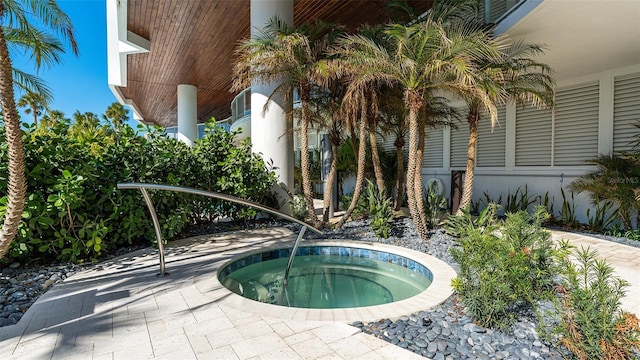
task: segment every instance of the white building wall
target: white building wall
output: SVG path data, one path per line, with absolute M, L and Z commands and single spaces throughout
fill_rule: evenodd
M 634 94 L 640 94 L 640 63 L 633 66 L 609 70 L 578 78 L 565 80 L 556 84 L 559 90 L 565 89 L 564 96 L 568 95 L 572 88 L 584 90 L 583 84 L 597 84 L 599 96 L 595 97 L 591 91 L 586 96 L 591 99 L 585 106 L 591 107 L 587 112 L 587 131 L 582 127 L 580 122 L 571 120 L 570 113 L 565 106 L 564 117 L 558 128 L 539 140 L 548 147 L 543 149 L 549 157 L 548 166 L 528 166 L 518 165 L 516 150 L 518 146 L 516 133 L 518 113 L 524 108 L 510 103 L 502 113 L 506 118 L 500 120 L 505 138 L 505 166 L 476 166 L 473 201 L 484 198 L 484 191 L 496 200 L 501 194 L 505 200 L 508 192 L 512 194 L 519 188 L 523 189 L 526 185 L 531 196 L 543 196 L 548 193 L 549 198 L 554 200 L 554 211 L 558 214 L 562 204 L 561 187 L 568 197 L 572 196 L 566 187 L 577 177 L 595 168 L 585 163 L 582 154 L 576 152 L 576 160 L 572 162 L 567 157 L 566 140 L 562 140 L 570 130 L 566 123 L 568 118 L 576 130 L 576 134 L 586 131 L 584 139 L 579 136 L 575 138 L 576 148 L 583 147 L 592 155 L 596 155 L 594 149 L 601 154 L 607 154 L 614 151 L 614 144 L 625 142 L 637 135 L 640 130 L 630 125 L 640 120 L 640 98 Z M 440 179 L 445 187 L 445 193 L 448 197 L 451 192 L 451 173 L 455 170 L 465 170 L 460 166 L 443 166 L 441 167 L 425 167 L 422 171 L 425 186 L 431 178 Z M 443 151 L 444 165 L 448 164 L 462 150 L 450 146 L 459 146 L 456 134 L 448 135 L 456 130 L 446 128 L 443 132 Z M 578 221 L 587 222 L 586 209 L 592 207 L 588 194 L 574 194 L 574 202 Z M 574 165 L 559 165 L 554 163 L 554 149 L 563 146 L 559 163 L 574 163 Z M 552 123 L 540 126 L 554 129 L 555 113 L 547 119 Z M 597 124 L 588 121 L 588 116 L 594 117 L 594 111 L 597 115 Z M 618 84 L 617 109 L 614 103 L 616 82 Z M 576 113 L 584 110 L 582 106 L 577 106 Z M 595 111 L 591 102 L 595 102 L 598 106 Z M 591 143 L 586 145 L 579 142 L 583 140 Z M 614 108 L 619 112 L 614 116 Z M 534 159 L 538 154 L 530 154 Z M 629 100 L 636 96 L 636 101 Z M 525 152 L 520 156 L 528 156 Z M 594 137 L 594 130 L 598 135 Z

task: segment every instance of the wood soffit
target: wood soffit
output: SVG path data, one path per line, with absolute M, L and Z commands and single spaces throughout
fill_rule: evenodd
M 230 103 L 236 94 L 230 93 L 235 49 L 239 41 L 249 36 L 250 24 L 250 0 L 128 0 L 128 30 L 150 40 L 151 45 L 149 53 L 127 55 L 127 87 L 120 88 L 124 97 L 133 99 L 147 122 L 167 127 L 176 125 L 177 103 L 177 84 L 190 84 L 198 87 L 198 122 L 204 122 L 214 115 L 219 121 L 230 116 Z M 364 23 L 376 24 L 386 21 L 389 15 L 384 6 L 387 1 L 375 0 L 294 0 L 294 17 L 296 24 L 319 19 L 344 25 L 350 30 Z M 429 8 L 432 0 L 408 1 L 417 11 L 422 12 Z

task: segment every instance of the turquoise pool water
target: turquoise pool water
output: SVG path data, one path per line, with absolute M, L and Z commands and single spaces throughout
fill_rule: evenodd
M 250 255 L 232 262 L 221 269 L 219 277 L 222 284 L 235 293 L 253 300 L 279 305 L 306 308 L 348 308 L 384 304 L 409 298 L 425 290 L 431 283 L 432 275 L 426 267 L 414 261 L 398 255 L 385 252 L 355 248 L 330 246 L 310 246 L 299 248 L 289 275 L 289 282 L 285 290 L 283 286 L 284 272 L 290 253 L 290 249 L 281 249 Z

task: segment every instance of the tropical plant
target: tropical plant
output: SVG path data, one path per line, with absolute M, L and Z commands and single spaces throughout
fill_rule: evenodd
M 474 74 L 478 77 L 477 86 L 495 105 L 507 103 L 507 101 L 526 102 L 539 107 L 552 107 L 554 103 L 554 83 L 549 66 L 534 59 L 543 54 L 543 48 L 539 45 L 528 44 L 520 41 L 501 45 L 500 57 L 491 56 L 486 58 L 479 58 L 478 69 Z M 469 206 L 472 196 L 476 162 L 476 153 L 478 137 L 478 128 L 483 110 L 489 110 L 491 117 L 491 126 L 494 127 L 497 119 L 492 107 L 486 107 L 481 99 L 474 96 L 464 96 L 469 109 L 467 120 L 469 127 L 469 136 L 465 177 L 462 195 L 458 211 Z M 511 209 L 505 209 L 508 213 Z M 497 41 L 505 41 L 501 39 Z
M 389 25 L 384 29 L 385 39 L 382 44 L 369 37 L 356 34 L 343 37 L 339 42 L 339 46 L 332 53 L 339 58 L 338 75 L 348 77 L 348 93 L 359 93 L 373 85 L 399 86 L 403 92 L 404 105 L 408 110 L 406 121 L 409 129 L 409 158 L 407 172 L 407 192 L 409 206 L 414 223 L 421 237 L 427 237 L 423 210 L 417 206 L 422 200 L 422 184 L 420 171 L 422 159 L 417 159 L 419 135 L 419 112 L 426 105 L 425 96 L 431 96 L 434 91 L 441 90 L 474 94 L 490 109 L 493 105 L 489 98 L 474 86 L 475 59 L 489 57 L 497 53 L 496 48 L 486 32 L 473 30 L 460 24 L 445 27 L 447 17 L 463 9 L 459 6 L 434 6 L 428 14 L 419 22 L 407 26 L 396 24 Z
M 445 214 L 448 207 L 448 202 L 445 196 L 441 195 L 439 192 L 438 184 L 435 182 L 430 182 L 425 193 L 424 206 L 424 210 L 426 214 L 426 225 L 430 230 L 438 226 L 443 215 Z
M 43 64 L 52 64 L 60 62 L 59 53 L 65 51 L 55 39 L 56 34 L 69 43 L 72 51 L 77 54 L 77 48 L 70 19 L 59 7 L 54 0 L 35 0 L 15 1 L 1 0 L 0 5 L 0 18 L 2 25 L 0 33 L 0 105 L 2 109 L 6 140 L 8 147 L 8 197 L 2 229 L 0 233 L 0 258 L 4 256 L 16 235 L 23 212 L 25 201 L 26 187 L 24 157 L 24 145 L 14 95 L 14 72 L 9 51 L 8 43 L 18 44 L 31 55 L 36 67 L 40 68 Z M 41 27 L 53 33 L 48 34 L 37 27 Z
M 576 214 L 576 209 L 573 192 L 570 193 L 570 198 L 568 198 L 563 188 L 561 188 L 562 203 L 560 211 L 560 219 L 561 223 L 568 227 L 572 228 L 576 228 L 578 225 Z
M 598 167 L 597 169 L 579 177 L 569 185 L 569 190 L 577 192 L 589 192 L 594 203 L 598 203 L 602 201 L 610 201 L 617 206 L 617 213 L 620 217 L 625 228 L 632 229 L 631 215 L 640 209 L 640 202 L 637 196 L 640 186 L 640 156 L 629 154 L 611 154 L 609 155 L 601 155 L 597 158 L 587 162 Z
M 237 91 L 244 90 L 253 82 L 264 83 L 279 82 L 280 84 L 269 97 L 269 101 L 277 94 L 289 100 L 295 88 L 300 96 L 301 111 L 300 122 L 301 154 L 302 186 L 309 215 L 309 221 L 318 228 L 319 223 L 315 213 L 309 170 L 308 141 L 308 131 L 310 124 L 310 114 L 309 107 L 312 97 L 312 90 L 318 81 L 317 67 L 326 50 L 338 33 L 336 26 L 319 21 L 311 25 L 305 24 L 295 27 L 290 26 L 276 18 L 270 20 L 266 26 L 250 39 L 243 41 L 238 50 L 238 59 L 234 69 L 234 82 L 231 90 Z
M 369 204 L 369 216 L 371 221 L 370 225 L 377 237 L 388 238 L 393 225 L 394 218 L 391 199 L 387 197 L 384 189 L 376 189 L 376 186 L 369 180 L 367 188 L 367 197 Z
M 395 194 L 394 201 L 394 209 L 398 211 L 403 204 L 405 194 L 405 170 L 406 158 L 404 153 L 405 143 L 405 137 L 408 131 L 406 121 L 405 123 L 406 112 L 402 96 L 402 92 L 397 88 L 385 88 L 383 91 L 385 101 L 381 102 L 379 108 L 384 120 L 381 124 L 381 131 L 387 136 L 391 135 L 395 138 L 393 143 L 395 150 L 396 164 L 395 187 L 393 193 Z
M 25 114 L 32 114 L 34 126 L 38 128 L 38 117 L 42 115 L 45 110 L 48 110 L 48 101 L 42 93 L 39 93 L 28 91 L 20 98 L 16 104 L 19 107 L 25 107 L 26 109 L 24 110 Z
M 530 205 L 534 204 L 536 201 L 536 197 L 529 195 L 528 187 L 529 186 L 525 184 L 524 190 L 520 187 L 517 188 L 514 194 L 510 194 L 510 189 L 507 193 L 505 204 L 503 206 L 505 214 L 506 213 L 521 211 L 528 211 Z
M 586 215 L 588 220 L 589 228 L 592 230 L 603 233 L 613 224 L 616 219 L 616 214 L 613 208 L 615 206 L 609 201 L 604 201 L 604 202 L 595 204 L 593 215 L 591 217 L 591 209 L 589 207 L 586 211 Z
M 129 119 L 128 110 L 124 108 L 124 106 L 117 102 L 114 102 L 107 108 L 103 116 L 105 120 L 109 121 L 115 130 L 117 134 L 121 129 L 124 123 Z

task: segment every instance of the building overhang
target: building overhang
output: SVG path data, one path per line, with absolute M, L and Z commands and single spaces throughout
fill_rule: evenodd
M 640 1 L 616 0 L 588 0 L 576 1 L 554 0 L 527 0 L 520 8 L 509 15 L 497 27 L 497 32 L 506 34 L 514 39 L 521 39 L 529 43 L 544 44 L 547 50 L 539 60 L 551 66 L 555 72 L 555 77 L 558 82 L 567 79 L 573 79 L 600 72 L 640 64 Z
M 165 126 L 176 125 L 177 101 L 176 93 L 178 84 L 189 84 L 197 87 L 198 121 L 203 122 L 212 117 L 222 120 L 230 115 L 230 103 L 235 95 L 230 92 L 235 50 L 240 40 L 249 36 L 250 24 L 250 0 L 219 1 L 215 0 L 107 0 L 109 86 L 119 101 L 132 107 L 136 119 Z M 344 25 L 351 30 L 364 23 L 382 23 L 389 18 L 385 0 L 294 0 L 294 20 L 298 24 L 319 19 Z M 434 0 L 409 0 L 409 4 L 419 12 L 427 11 Z

